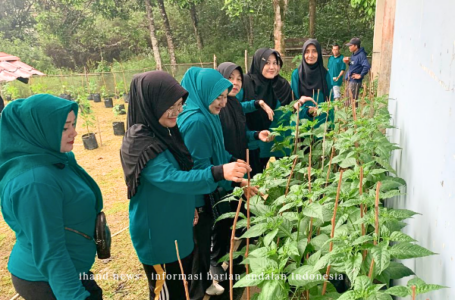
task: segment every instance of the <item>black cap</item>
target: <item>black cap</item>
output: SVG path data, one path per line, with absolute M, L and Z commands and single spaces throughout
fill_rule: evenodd
M 358 47 L 360 47 L 360 44 L 361 42 L 359 38 L 355 38 L 356 37 L 352 38 L 349 42 L 349 43 L 345 44 L 348 46 L 355 45 Z

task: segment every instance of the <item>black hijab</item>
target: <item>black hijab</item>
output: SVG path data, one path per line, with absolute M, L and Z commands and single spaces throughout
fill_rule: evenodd
M 276 96 L 279 100 L 281 104 L 281 106 L 284 106 L 290 104 L 294 99 L 292 89 L 288 81 L 280 75 L 278 74 L 273 80 L 273 88 Z M 280 70 L 283 66 L 283 62 L 281 59 L 278 61 L 280 64 Z
M 304 43 L 302 53 L 302 62 L 298 68 L 299 78 L 299 88 L 300 96 L 304 96 L 313 97 L 314 94 L 317 94 L 318 90 L 319 90 L 324 94 L 325 100 L 329 98 L 329 92 L 327 83 L 326 78 L 327 71 L 323 64 L 323 59 L 322 54 L 321 47 L 319 43 L 316 39 L 309 39 Z M 304 57 L 306 49 L 309 45 L 313 45 L 316 47 L 318 54 L 317 62 L 312 65 L 307 64 Z
M 243 112 L 240 102 L 234 97 L 228 95 L 226 107 L 222 109 L 219 116 L 221 121 L 224 139 L 225 148 L 230 154 L 239 159 L 246 160 L 246 151 L 248 144 L 246 133 L 246 118 Z M 238 70 L 241 75 L 243 85 L 243 71 L 241 67 L 231 62 L 226 62 L 219 65 L 217 69 L 223 76 L 224 78 L 228 79 L 234 70 Z
M 267 79 L 262 74 L 263 69 L 270 55 L 275 54 L 278 64 L 283 65 L 281 55 L 276 50 L 268 48 L 261 48 L 255 52 L 249 72 L 245 74 L 243 83 L 244 97 L 243 101 L 258 100 L 264 100 L 267 105 L 274 110 L 278 100 L 273 88 L 273 79 Z M 267 113 L 261 109 L 254 112 L 246 114 L 248 129 L 257 131 L 269 129 L 271 122 L 268 118 Z
M 182 97 L 184 102 L 189 94 L 172 76 L 165 72 L 159 71 L 152 71 L 136 75 L 131 82 L 130 91 L 130 97 L 127 121 L 127 131 L 123 139 L 121 150 L 121 160 L 127 186 L 128 186 L 128 199 L 134 196 L 140 183 L 139 181 L 140 173 L 149 160 L 153 159 L 159 154 L 167 149 L 172 153 L 182 170 L 190 170 L 193 166 L 193 162 L 190 154 L 185 144 L 177 126 L 170 128 L 163 127 L 159 122 L 160 117 L 178 100 Z

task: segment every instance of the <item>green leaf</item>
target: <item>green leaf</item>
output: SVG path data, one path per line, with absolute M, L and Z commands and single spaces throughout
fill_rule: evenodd
M 396 231 L 392 233 L 390 237 L 390 241 L 401 242 L 414 242 L 417 240 L 415 240 L 408 235 L 404 234 L 405 233 L 398 231 Z
M 403 263 L 394 262 L 390 262 L 390 263 L 389 267 L 383 272 L 387 272 L 390 277 L 390 279 L 395 279 L 393 280 L 399 279 L 412 275 L 414 275 L 414 272 L 410 269 L 402 264 Z
M 278 229 L 277 229 L 273 230 L 274 231 L 268 233 L 264 238 L 264 244 L 265 246 L 269 246 L 271 242 L 273 242 L 274 239 L 278 232 Z
M 393 300 L 391 296 L 387 294 L 380 292 L 375 292 L 375 293 L 370 295 L 365 299 L 368 300 Z
M 306 286 L 313 283 L 323 283 L 324 281 L 323 277 L 322 276 L 319 272 L 314 270 L 312 266 L 306 265 L 295 270 L 288 276 L 288 280 L 290 285 L 299 287 L 304 286 Z
M 277 280 L 267 280 L 264 284 L 261 289 L 261 292 L 259 298 L 261 300 L 272 300 L 283 299 L 283 297 L 287 294 L 285 289 L 281 286 L 281 281 Z
M 314 266 L 314 270 L 319 270 L 325 268 L 330 262 L 330 254 L 326 254 L 319 259 Z
M 302 212 L 305 216 L 316 218 L 323 220 L 324 216 L 323 215 L 323 206 L 320 204 L 316 202 L 313 202 L 313 203 L 306 207 Z
M 312 239 L 310 243 L 315 249 L 316 250 L 320 250 L 322 247 L 326 242 L 329 238 L 328 236 L 324 234 L 320 234 Z
M 431 255 L 436 254 L 429 250 L 418 245 L 406 242 L 402 242 L 404 243 L 400 243 L 393 246 L 389 249 L 390 255 L 398 259 L 407 259 L 412 258 L 423 257 Z
M 385 247 L 376 247 L 371 250 L 371 253 L 374 259 L 376 267 L 378 268 L 377 273 L 380 273 L 388 267 L 390 263 L 390 254 L 388 250 L 387 251 L 387 246 L 383 246 Z
M 369 278 L 366 276 L 360 276 L 358 277 L 357 277 L 355 282 L 354 283 L 354 290 L 357 291 L 364 291 L 372 284 L 370 278 Z
M 266 223 L 263 223 L 252 226 L 249 230 L 247 230 L 241 237 L 242 239 L 247 238 L 257 237 L 261 235 L 267 230 L 268 224 Z
M 302 257 L 304 253 L 308 243 L 308 241 L 306 237 L 303 237 L 298 243 L 298 250 L 301 257 Z
M 389 170 L 383 169 L 374 169 L 368 173 L 370 174 L 368 175 L 374 175 L 381 174 L 388 171 Z
M 336 300 L 356 300 L 360 298 L 358 297 L 362 295 L 356 291 L 349 291 L 344 293 Z
M 402 286 L 395 286 L 386 290 L 385 293 L 396 296 L 401 297 L 407 297 L 412 295 L 412 292 L 410 288 Z
M 234 218 L 236 214 L 236 212 L 228 212 L 230 213 L 225 213 L 216 219 L 216 223 L 217 222 L 221 220 L 230 218 Z M 239 212 L 239 217 L 241 217 L 243 219 L 247 218 L 246 217 L 242 212 Z
M 321 256 L 321 252 L 320 250 L 311 255 L 307 261 L 308 265 L 313 266 L 315 265 Z
M 404 220 L 413 216 L 420 213 L 417 213 L 410 210 L 402 209 L 390 209 L 387 211 L 389 215 L 399 220 Z
M 256 286 L 265 280 L 263 279 L 264 273 L 262 272 L 253 272 L 243 277 L 237 282 L 236 282 L 234 286 L 235 288 L 252 286 Z M 262 280 L 261 278 L 262 275 Z
M 416 277 L 407 282 L 407 286 L 410 288 L 415 285 L 416 287 L 416 294 L 423 294 L 432 291 L 437 290 L 448 287 L 434 284 L 426 284 L 423 280 L 418 277 Z
M 247 261 L 249 264 L 253 272 L 258 272 L 270 269 L 278 269 L 278 264 L 275 260 L 268 258 L 264 257 L 260 258 L 253 258 L 248 257 Z
M 347 168 L 353 166 L 355 166 L 357 163 L 355 158 L 351 157 L 344 159 L 340 164 L 339 166 L 342 168 Z
M 366 235 L 365 236 L 361 236 L 354 241 L 351 245 L 353 246 L 363 244 L 367 242 L 372 241 L 374 240 L 372 236 Z
M 357 253 L 356 255 L 348 259 L 345 263 L 345 267 L 346 273 L 351 282 L 355 282 L 356 279 L 361 269 L 362 261 L 363 263 L 363 258 L 361 253 Z

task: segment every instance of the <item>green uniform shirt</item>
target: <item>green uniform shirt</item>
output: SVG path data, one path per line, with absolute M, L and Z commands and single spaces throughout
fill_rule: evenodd
M 339 76 L 341 77 L 336 81 L 333 81 L 333 77 L 338 77 L 340 73 L 342 70 L 346 70 L 346 65 L 343 61 L 344 56 L 342 55 L 337 56 L 339 57 L 334 57 L 333 54 L 330 58 L 329 56 L 328 65 L 328 72 L 330 75 L 330 81 L 333 86 L 341 86 L 343 82 L 343 76 Z

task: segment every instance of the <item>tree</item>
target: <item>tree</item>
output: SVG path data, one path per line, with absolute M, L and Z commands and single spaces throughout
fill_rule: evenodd
M 149 28 L 152 47 L 156 64 L 156 69 L 158 70 L 162 70 L 162 69 L 161 54 L 160 56 L 158 41 L 156 35 L 156 31 L 153 13 L 152 8 L 150 1 L 151 0 L 145 0 L 145 3 Z
M 316 0 L 309 0 L 309 32 L 310 38 L 315 38 L 316 19 Z
M 36 23 L 32 15 L 33 0 L 0 0 L 0 32 L 3 32 L 4 38 L 9 39 L 15 38 L 16 39 L 25 40 L 27 35 L 27 31 L 33 28 L 34 24 Z
M 274 34 L 275 50 L 276 50 L 283 55 L 285 50 L 284 39 L 283 29 L 284 25 L 284 21 L 282 15 L 284 12 L 284 5 L 283 1 L 279 0 L 273 0 L 274 16 Z
M 174 45 L 172 33 L 167 14 L 165 9 L 164 2 L 163 0 L 157 0 L 158 5 L 163 21 L 164 30 L 166 37 L 168 46 L 168 50 L 170 57 L 171 63 L 173 66 L 177 63 L 176 58 Z
M 199 50 L 203 50 L 203 42 L 201 34 L 199 28 L 199 23 L 197 15 L 196 4 L 201 4 L 203 0 L 175 0 L 175 1 L 181 8 L 189 10 L 196 39 L 197 45 Z

